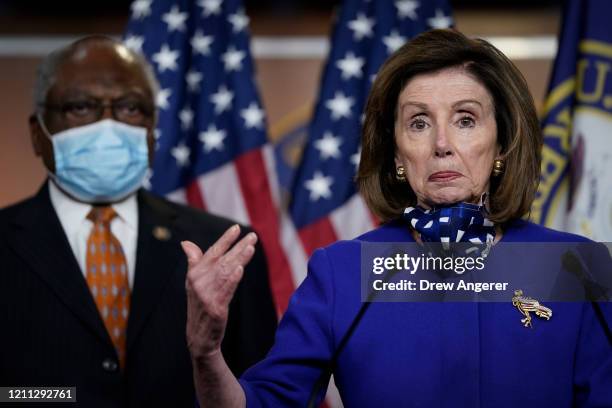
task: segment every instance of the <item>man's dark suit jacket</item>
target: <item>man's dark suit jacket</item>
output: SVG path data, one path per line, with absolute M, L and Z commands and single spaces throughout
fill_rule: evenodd
M 89 289 L 50 200 L 46 183 L 34 197 L 0 211 L 0 386 L 76 386 L 78 407 L 153 407 L 193 407 L 195 398 L 190 357 L 186 343 L 186 294 L 185 289 L 186 259 L 179 244 L 181 240 L 191 240 L 206 250 L 232 223 L 228 220 L 169 202 L 142 191 L 138 192 L 139 224 L 135 273 L 127 333 L 127 361 L 125 372 L 117 368 L 117 357 Z M 248 266 L 230 308 L 230 315 L 222 349 L 230 368 L 237 374 L 264 357 L 273 342 L 276 320 L 262 247 L 258 247 L 254 258 Z

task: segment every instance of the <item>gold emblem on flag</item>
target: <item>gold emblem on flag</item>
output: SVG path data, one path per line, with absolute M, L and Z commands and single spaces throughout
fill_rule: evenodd
M 539 317 L 549 320 L 552 316 L 552 310 L 549 308 L 542 305 L 536 300 L 530 297 L 523 295 L 523 291 L 519 289 L 514 292 L 515 295 L 512 299 L 512 304 L 526 317 L 520 320 L 524 325 L 524 327 L 532 327 L 532 319 L 529 312 L 534 312 Z

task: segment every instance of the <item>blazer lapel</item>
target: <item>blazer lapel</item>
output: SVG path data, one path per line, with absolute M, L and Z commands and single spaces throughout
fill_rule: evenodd
M 13 221 L 14 227 L 14 237 L 8 239 L 9 244 L 47 285 L 77 318 L 90 330 L 102 339 L 111 342 L 85 280 L 50 200 L 47 183 L 45 183 L 38 193 Z
M 182 255 L 179 241 L 175 233 L 174 222 L 176 214 L 171 208 L 153 199 L 145 191 L 138 191 L 139 220 L 135 276 L 131 299 L 127 338 L 127 345 L 128 351 L 134 345 L 153 310 L 159 304 L 159 300 L 170 278 L 175 272 L 180 262 Z

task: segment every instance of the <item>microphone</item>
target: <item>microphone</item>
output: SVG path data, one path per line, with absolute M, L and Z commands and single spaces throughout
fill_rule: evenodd
M 591 279 L 584 269 L 579 259 L 572 251 L 567 250 L 562 257 L 562 263 L 565 269 L 578 277 L 585 289 L 587 297 L 593 308 L 596 318 L 602 329 L 610 345 L 612 345 L 612 332 L 597 301 L 608 299 L 605 287 L 599 285 Z M 344 349 L 372 303 L 378 294 L 375 290 L 371 290 L 352 321 L 348 329 L 340 341 L 329 362 L 313 386 L 307 404 L 307 408 L 315 408 L 315 403 L 318 395 L 327 384 L 329 379 L 336 367 L 339 356 Z M 388 280 L 398 273 L 398 270 L 391 270 L 384 277 L 383 282 L 388 282 Z
M 313 386 L 308 400 L 307 407 L 310 408 L 315 408 L 315 402 L 320 391 L 326 386 L 329 381 L 329 379 L 336 367 L 338 358 L 361 321 L 366 312 L 378 294 L 375 290 L 370 290 L 367 299 L 362 304 L 352 321 L 348 329 L 340 341 L 327 366 L 323 371 Z M 398 273 L 398 270 L 391 270 L 384 277 L 383 282 L 387 282 L 391 277 Z
M 592 301 L 606 301 L 610 299 L 607 293 L 607 288 L 597 283 L 585 270 L 582 263 L 576 254 L 572 250 L 567 250 L 562 256 L 562 264 L 564 268 L 578 279 L 584 289 L 587 300 Z
M 366 312 L 372 302 L 369 300 L 362 304 L 357 314 L 351 323 L 349 328 L 341 340 L 337 348 L 334 352 L 328 365 L 321 374 L 315 383 L 310 394 L 307 406 L 309 408 L 314 408 L 316 399 L 319 393 L 327 383 L 336 366 L 339 355 L 342 351 Z
M 604 333 L 610 345 L 612 345 L 612 332 L 606 320 L 598 301 L 609 301 L 610 299 L 605 287 L 595 282 L 585 270 L 583 264 L 574 252 L 568 249 L 562 256 L 562 265 L 566 270 L 576 276 L 582 285 L 586 293 L 586 297 L 593 308 L 596 318 Z

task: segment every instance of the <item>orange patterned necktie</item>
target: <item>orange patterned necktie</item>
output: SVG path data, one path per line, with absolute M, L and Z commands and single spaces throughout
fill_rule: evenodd
M 109 206 L 93 207 L 87 217 L 94 224 L 87 242 L 86 271 L 86 279 L 103 321 L 116 349 L 121 368 L 125 368 L 126 348 L 126 333 L 129 310 L 130 296 L 127 269 L 127 263 L 120 243 L 116 237 L 112 234 L 110 226 L 111 220 L 118 214 Z

